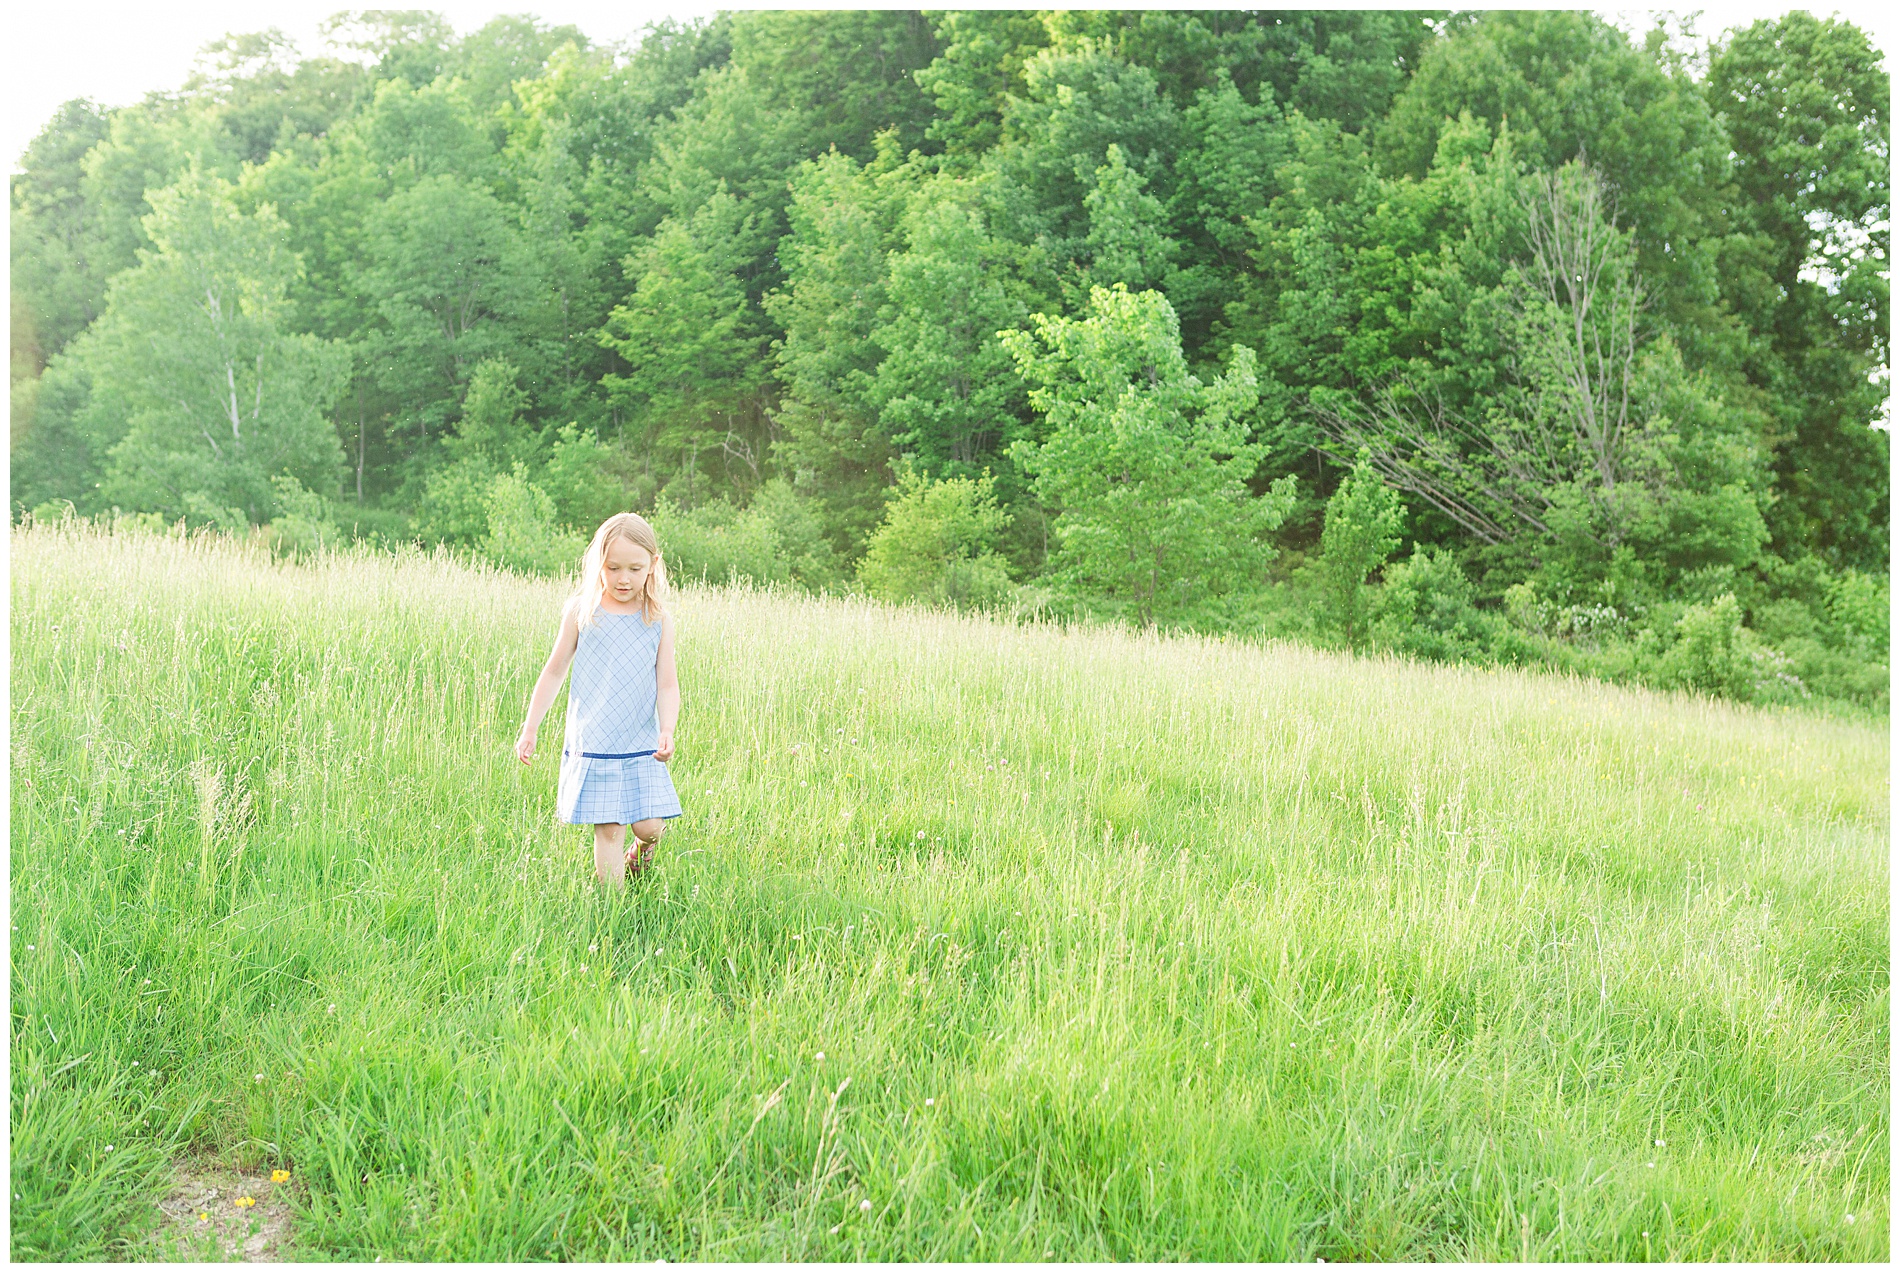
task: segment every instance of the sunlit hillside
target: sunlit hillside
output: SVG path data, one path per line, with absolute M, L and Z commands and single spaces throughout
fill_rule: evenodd
M 1886 1259 L 1889 1250 L 1888 741 L 1883 728 L 1532 675 L 1331 656 L 1307 649 L 1038 626 L 740 589 L 690 590 L 676 600 L 684 706 L 673 770 L 686 811 L 660 847 L 656 871 L 620 897 L 596 892 L 583 831 L 553 822 L 558 706 L 526 771 L 509 754 L 529 688 L 552 638 L 563 588 L 425 556 L 347 555 L 296 565 L 223 539 L 105 534 L 76 525 L 11 533 L 11 1254 L 20 1259 L 138 1255 L 179 1161 L 210 1159 L 291 1173 L 296 1254 L 331 1259 Z

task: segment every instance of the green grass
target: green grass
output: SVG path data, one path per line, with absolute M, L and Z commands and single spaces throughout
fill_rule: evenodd
M 585 831 L 553 823 L 555 746 L 524 771 L 508 750 L 557 619 L 562 588 L 409 554 L 289 566 L 225 542 L 67 530 L 15 530 L 11 547 L 12 1254 L 17 1258 L 109 1256 L 146 1232 L 167 1161 L 190 1152 L 294 1171 L 301 1250 L 330 1258 L 489 1259 L 1886 1259 L 1889 1244 L 1888 743 L 1885 728 L 1503 671 L 1358 660 L 1299 648 L 1044 627 L 739 590 L 689 591 L 677 604 L 683 707 L 674 772 L 684 806 L 647 881 L 618 898 L 596 891 Z

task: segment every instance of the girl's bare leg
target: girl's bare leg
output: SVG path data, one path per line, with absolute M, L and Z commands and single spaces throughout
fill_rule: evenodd
M 623 824 L 606 823 L 594 825 L 594 863 L 598 879 L 615 889 L 621 888 L 624 884 L 626 862 L 623 849 L 626 828 Z
M 651 846 L 655 845 L 666 829 L 663 819 L 656 818 L 648 818 L 632 824 L 631 830 L 635 843 L 630 847 L 629 856 L 630 860 L 637 854 L 650 854 Z M 636 864 L 636 869 L 644 869 L 644 861 Z

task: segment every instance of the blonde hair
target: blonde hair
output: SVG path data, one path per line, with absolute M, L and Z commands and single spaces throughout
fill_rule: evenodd
M 642 617 L 648 623 L 665 614 L 670 588 L 654 530 L 644 518 L 632 512 L 615 514 L 599 526 L 583 556 L 579 587 L 570 602 L 579 606 L 578 622 L 583 627 L 595 624 L 595 613 L 604 592 L 603 569 L 608 544 L 617 536 L 648 551 L 653 559 L 642 596 Z

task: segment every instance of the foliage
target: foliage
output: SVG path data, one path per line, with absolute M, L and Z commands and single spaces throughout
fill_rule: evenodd
M 520 467 L 566 536 L 619 509 L 723 510 L 707 535 L 761 512 L 788 556 L 746 570 L 832 590 L 854 575 L 907 463 L 936 480 L 989 478 L 1005 524 L 993 545 L 1019 589 L 1073 615 L 1124 615 L 1235 633 L 1318 634 L 1290 567 L 1321 557 L 1326 507 L 1363 448 L 1404 505 L 1418 580 L 1451 589 L 1449 560 L 1471 589 L 1436 649 L 1657 682 L 1684 610 L 1733 593 L 1746 630 L 1784 654 L 1813 694 L 1878 702 L 1885 645 L 1831 611 L 1827 589 L 1857 571 L 1878 588 L 1888 571 L 1889 83 L 1879 50 L 1851 23 L 1796 13 L 1703 37 L 1666 19 L 1638 38 L 1585 11 L 837 11 L 733 12 L 651 25 L 624 47 L 520 15 L 463 32 L 420 10 L 339 13 L 303 51 L 277 32 L 236 32 L 211 45 L 183 85 L 122 108 L 70 101 L 50 118 L 11 176 L 11 503 L 236 527 L 287 517 L 272 480 L 290 474 L 347 535 L 485 550 L 491 488 Z M 1068 448 L 1114 430 L 1054 427 L 999 333 L 1092 322 L 1096 286 L 1166 298 L 1183 378 L 1253 386 L 1220 428 L 1234 448 L 1155 477 L 1228 494 L 1162 499 L 1192 557 L 1168 598 L 1136 586 L 1134 522 L 1098 500 L 1121 458 Z M 1157 387 L 1124 422 L 1127 444 L 1160 464 L 1204 425 Z M 1349 621 L 1356 643 L 1425 642 L 1402 588 Z M 192 269 L 243 282 L 235 317 L 187 319 Z M 238 460 L 206 412 L 267 387 Z
M 251 522 L 268 520 L 276 505 L 270 478 L 284 472 L 317 489 L 334 488 L 340 467 L 340 448 L 324 414 L 341 387 L 342 351 L 315 337 L 286 330 L 285 295 L 297 264 L 281 246 L 281 224 L 267 207 L 248 217 L 237 210 L 224 183 L 195 171 L 151 197 L 154 210 L 143 221 L 154 247 L 139 250 L 140 264 L 114 278 L 103 315 L 60 358 L 59 379 L 69 390 L 70 425 L 102 471 L 94 499 L 179 517 L 203 503 L 236 508 Z
M 282 553 L 307 555 L 340 544 L 341 535 L 326 502 L 320 495 L 304 489 L 292 475 L 284 474 L 272 478 L 272 486 L 281 512 L 269 522 L 270 539 L 274 549 Z
M 684 581 L 727 583 L 743 581 L 759 585 L 790 581 L 790 563 L 784 558 L 776 525 L 762 510 L 742 509 L 723 498 L 714 498 L 690 510 L 680 508 L 662 495 L 651 518 L 671 577 Z
M 1747 319 L 1750 336 L 1745 375 L 1762 391 L 1771 414 L 1775 480 L 1780 496 L 1767 513 L 1778 547 L 1811 546 L 1836 563 L 1880 570 L 1887 563 L 1889 492 L 1866 474 L 1887 471 L 1890 433 L 1868 427 L 1882 415 L 1890 350 L 1890 86 L 1879 51 L 1851 24 L 1796 11 L 1733 32 L 1713 49 L 1704 91 L 1730 131 L 1740 225 L 1724 246 L 1720 276 L 1726 300 Z
M 1662 672 L 1665 682 L 1745 700 L 1758 699 L 1771 700 L 1807 694 L 1797 679 L 1787 675 L 1785 658 L 1759 642 L 1743 624 L 1741 608 L 1732 594 L 1724 594 L 1708 605 L 1690 606 L 1674 624 L 1676 640 L 1663 658 Z
M 772 478 L 753 495 L 749 508 L 768 522 L 776 533 L 779 554 L 786 563 L 791 578 L 804 587 L 820 591 L 841 589 L 843 577 L 842 569 L 814 509 L 782 478 Z
M 1038 494 L 1057 510 L 1052 578 L 1078 599 L 1100 600 L 1113 612 L 1126 612 L 1142 624 L 1192 620 L 1213 597 L 1255 584 L 1274 550 L 1260 538 L 1279 524 L 1291 504 L 1293 478 L 1282 479 L 1266 497 L 1255 497 L 1244 484 L 1257 465 L 1262 449 L 1246 442 L 1243 419 L 1257 399 L 1251 350 L 1236 349 L 1230 370 L 1207 383 L 1187 370 L 1175 315 L 1160 292 L 1133 293 L 1119 287 L 1092 289 L 1089 312 L 1078 321 L 1037 315 L 1033 331 L 1011 330 L 1003 338 L 1047 430 L 1040 445 L 1019 441 L 1011 453 L 1033 477 Z
M 1383 565 L 1398 545 L 1404 509 L 1373 468 L 1368 453 L 1362 450 L 1352 471 L 1327 503 L 1319 555 L 1312 564 L 1327 623 L 1352 648 L 1365 642 L 1370 608 L 1366 579 Z M 1415 588 L 1441 574 L 1415 555 L 1405 583 Z M 1415 605 L 1405 609 L 1409 617 Z
M 576 570 L 587 540 L 558 526 L 554 501 L 540 487 L 529 480 L 524 465 L 516 464 L 510 471 L 494 476 L 483 495 L 487 534 L 480 545 L 485 555 L 502 566 L 529 573 L 562 575 Z
M 871 595 L 892 602 L 915 601 L 977 607 L 996 604 L 1008 596 L 1009 580 L 1005 564 L 992 547 L 1010 519 L 995 505 L 993 480 L 987 472 L 975 479 L 960 477 L 931 480 L 907 463 L 901 470 L 883 520 L 870 539 L 857 576 Z
M 690 218 L 666 218 L 649 244 L 626 263 L 635 290 L 610 316 L 601 338 L 632 370 L 604 378 L 603 384 L 651 449 L 675 455 L 715 443 L 724 454 L 727 480 L 733 480 L 735 460 L 755 483 L 759 476 L 759 394 L 764 371 L 760 356 L 763 344 L 738 270 L 756 226 L 722 185 Z M 686 470 L 690 484 L 698 469 L 689 463 Z
M 888 257 L 888 277 L 872 340 L 884 353 L 865 392 L 891 445 L 928 470 L 971 477 L 1022 436 L 1026 403 L 997 333 L 1028 318 L 1025 298 L 1007 284 L 1007 248 L 988 232 L 980 209 L 960 205 L 952 192 L 926 186 L 916 195 L 899 228 L 906 246 Z
M 818 506 L 832 544 L 846 556 L 856 556 L 876 521 L 874 502 L 888 480 L 892 446 L 869 390 L 883 355 L 875 339 L 884 305 L 895 222 L 902 207 L 876 169 L 867 171 L 847 156 L 831 153 L 801 165 L 790 183 L 789 231 L 780 248 L 785 284 L 764 298 L 765 308 L 785 333 L 775 344 L 777 372 L 784 394 L 774 418 L 784 435 L 775 452 L 789 479 Z
M 842 589 L 844 574 L 814 509 L 781 477 L 766 482 L 743 509 L 725 498 L 715 498 L 686 511 L 663 495 L 652 517 L 669 570 L 674 578 L 720 581 L 743 579 L 758 584 L 784 582 L 819 591 Z
M 1370 637 L 1375 645 L 1409 655 L 1445 662 L 1487 661 L 1514 653 L 1498 616 L 1476 608 L 1473 588 L 1453 554 L 1445 550 L 1416 546 L 1410 558 L 1384 567 L 1382 585 L 1371 598 Z

